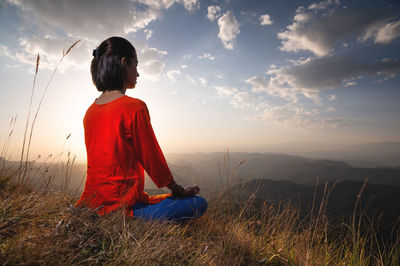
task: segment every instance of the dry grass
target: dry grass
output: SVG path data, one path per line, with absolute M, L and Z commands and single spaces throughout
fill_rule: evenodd
M 47 264 L 85 264 L 89 263 L 126 264 L 219 264 L 256 264 L 260 262 L 281 264 L 292 263 L 297 264 L 305 260 L 302 255 L 307 246 L 305 234 L 295 234 L 296 213 L 287 209 L 283 212 L 272 214 L 273 208 L 265 206 L 271 217 L 244 218 L 245 215 L 234 216 L 224 208 L 225 204 L 211 205 L 206 215 L 198 220 L 183 224 L 177 224 L 165 222 L 146 222 L 123 217 L 123 213 L 117 213 L 101 218 L 89 210 L 73 208 L 74 199 L 63 193 L 49 192 L 40 194 L 21 187 L 8 184 L 2 190 L 0 209 L 0 261 L 6 264 L 34 263 Z M 316 259 L 310 254 L 309 261 Z
M 168 265 L 173 264 L 196 265 L 336 265 L 398 265 L 399 245 L 377 252 L 366 249 L 371 237 L 353 233 L 349 230 L 328 232 L 329 222 L 323 221 L 301 222 L 295 208 L 289 205 L 275 206 L 265 202 L 262 208 L 256 209 L 252 203 L 252 197 L 240 205 L 234 205 L 224 193 L 220 193 L 211 203 L 205 215 L 197 220 L 181 224 L 169 222 L 149 222 L 125 217 L 121 211 L 102 217 L 87 209 L 77 209 L 73 205 L 77 199 L 63 192 L 33 190 L 21 185 L 16 185 L 2 178 L 0 182 L 0 262 L 4 264 L 103 264 Z

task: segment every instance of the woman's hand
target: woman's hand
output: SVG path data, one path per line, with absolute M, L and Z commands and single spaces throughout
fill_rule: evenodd
M 173 181 L 167 186 L 171 191 L 173 196 L 181 197 L 185 197 L 192 196 L 199 193 L 200 189 L 197 185 L 191 186 L 184 188 L 176 183 L 177 182 Z
M 199 193 L 200 189 L 197 185 L 192 185 L 194 186 L 189 186 L 184 189 L 185 190 L 184 194 L 186 194 L 183 196 L 191 196 L 195 195 Z

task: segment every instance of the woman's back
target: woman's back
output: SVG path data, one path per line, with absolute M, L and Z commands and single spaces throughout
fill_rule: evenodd
M 149 202 L 148 195 L 143 192 L 144 186 L 144 167 L 159 188 L 168 185 L 173 179 L 161 150 L 153 133 L 147 108 L 143 101 L 125 95 L 105 104 L 99 104 L 93 103 L 88 109 L 84 118 L 85 142 L 87 151 L 88 169 L 85 188 L 79 203 L 88 202 L 91 208 L 96 208 L 104 206 L 98 213 L 102 214 L 126 206 L 131 206 L 137 202 Z

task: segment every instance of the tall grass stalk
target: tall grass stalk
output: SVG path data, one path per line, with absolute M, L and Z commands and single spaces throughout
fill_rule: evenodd
M 44 98 L 52 80 L 59 66 L 65 57 L 65 56 L 69 54 L 72 49 L 81 41 L 79 40 L 78 40 L 69 47 L 65 53 L 64 50 L 62 56 L 60 59 L 52 73 L 50 78 L 48 81 L 37 108 L 31 125 L 28 144 L 27 147 L 26 158 L 25 165 L 27 166 L 30 150 L 32 137 L 36 120 L 41 106 Z M 25 167 L 23 173 L 21 182 L 23 183 L 25 180 L 27 168 L 28 167 Z M 38 69 L 39 62 L 38 60 L 37 63 L 37 67 Z M 36 73 L 35 75 L 35 80 L 36 78 Z M 32 96 L 33 94 L 33 89 L 32 91 Z
M 5 175 L 5 169 L 6 157 L 10 142 L 10 139 L 14 131 L 15 125 L 17 118 L 17 116 L 11 118 L 10 122 L 5 138 L 3 142 L 3 145 L 0 156 L 2 159 L 2 163 L 0 175 L 1 176 Z
M 36 60 L 36 65 L 35 70 L 33 83 L 31 93 L 29 104 L 28 112 L 28 116 L 27 116 L 25 128 L 21 154 L 20 163 L 20 167 L 22 170 L 22 166 L 24 158 L 24 154 L 26 138 L 27 133 L 30 119 L 30 115 L 32 103 L 36 81 L 37 76 L 39 68 L 40 59 L 40 55 L 38 53 Z M 22 172 L 23 171 L 20 171 L 20 175 L 18 177 L 18 182 L 19 184 Z M 27 168 L 27 163 L 28 157 L 25 164 L 25 168 Z M 25 175 L 26 171 L 26 169 L 24 172 Z
M 355 225 L 356 223 L 356 218 L 357 208 L 360 203 L 361 196 L 367 184 L 368 179 L 365 179 L 365 180 L 361 188 L 359 193 L 357 195 L 356 201 L 353 212 L 352 219 L 352 224 L 353 238 L 353 242 L 356 243 L 356 239 L 359 239 L 360 226 L 361 222 L 361 217 L 359 217 L 358 222 L 358 226 L 357 230 Z

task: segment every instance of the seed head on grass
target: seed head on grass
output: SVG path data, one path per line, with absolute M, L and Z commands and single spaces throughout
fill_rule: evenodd
M 39 64 L 40 60 L 40 56 L 38 53 L 36 61 L 36 65 L 35 74 L 39 73 L 38 72 Z
M 82 40 L 79 40 L 77 41 L 70 46 L 64 54 L 64 50 L 63 53 L 63 57 L 65 57 L 72 49 L 73 48 Z

